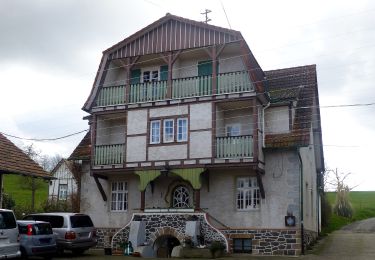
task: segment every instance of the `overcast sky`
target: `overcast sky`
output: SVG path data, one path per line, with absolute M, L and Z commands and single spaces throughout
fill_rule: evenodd
M 311 64 L 317 64 L 325 159 L 328 168 L 338 168 L 340 172 L 352 172 L 349 184 L 359 190 L 375 190 L 375 171 L 372 165 L 375 143 L 375 106 L 363 106 L 326 108 L 332 105 L 375 103 L 375 1 L 326 1 L 287 1 L 248 1 L 225 0 L 219 1 L 180 1 L 158 0 L 139 0 L 135 1 L 117 0 L 0 0 L 0 132 L 27 138 L 50 138 L 62 136 L 88 128 L 87 122 L 81 119 L 86 115 L 81 109 L 90 92 L 100 60 L 102 51 L 165 15 L 167 12 L 190 19 L 202 21 L 204 17 L 200 14 L 205 8 L 210 9 L 211 24 L 241 31 L 263 70 L 267 70 Z M 55 142 L 35 142 L 35 146 L 45 154 L 69 156 L 84 134 Z M 226 9 L 227 21 L 221 2 Z M 19 145 L 20 141 L 9 138 Z

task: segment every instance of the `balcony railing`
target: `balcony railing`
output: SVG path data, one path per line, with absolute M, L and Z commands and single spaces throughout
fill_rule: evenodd
M 151 101 L 164 100 L 166 97 L 167 85 L 167 81 L 158 81 L 154 82 L 151 82 L 135 84 L 130 85 L 130 90 L 129 103 L 147 102 Z
M 116 105 L 125 104 L 125 88 L 124 84 L 119 86 L 103 87 L 101 90 L 97 99 L 97 106 L 103 106 Z
M 173 85 L 172 98 L 184 98 L 188 97 L 201 96 L 212 95 L 212 77 L 211 75 L 209 76 L 192 77 L 186 78 L 174 79 L 173 81 Z
M 217 137 L 216 140 L 216 158 L 246 158 L 253 157 L 253 136 L 249 135 L 245 135 L 247 136 L 239 136 L 221 137 Z
M 236 72 L 224 73 L 218 74 L 218 80 L 217 92 L 218 94 L 231 93 L 240 92 L 253 91 L 254 87 L 252 83 L 249 78 L 248 72 L 244 71 L 238 71 L 240 72 Z
M 212 75 L 202 76 L 174 79 L 172 80 L 172 94 L 171 98 L 175 99 L 200 96 L 209 96 L 213 94 Z M 129 98 L 128 103 L 136 103 L 157 101 L 167 99 L 167 91 L 168 81 L 155 81 L 157 82 L 152 82 L 133 84 L 129 86 Z M 217 75 L 217 94 L 223 94 L 254 91 L 253 83 L 251 82 L 247 71 L 237 71 L 239 72 L 222 73 Z M 119 86 L 103 87 L 100 91 L 97 101 L 97 106 L 121 105 L 126 103 L 126 89 L 124 85 Z
M 122 164 L 124 161 L 124 144 L 114 144 L 110 145 L 96 145 L 95 148 L 95 157 L 94 164 L 97 165 L 109 165 Z

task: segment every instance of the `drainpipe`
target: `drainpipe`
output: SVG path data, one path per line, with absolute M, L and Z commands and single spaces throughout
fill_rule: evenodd
M 298 156 L 300 164 L 300 204 L 300 219 L 301 237 L 301 254 L 303 255 L 305 254 L 304 245 L 304 231 L 303 216 L 304 212 L 303 211 L 303 164 L 300 152 L 300 148 L 297 149 L 298 153 Z

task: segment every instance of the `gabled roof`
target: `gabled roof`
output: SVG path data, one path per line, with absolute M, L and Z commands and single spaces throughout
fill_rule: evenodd
M 256 85 L 261 87 L 264 74 L 258 63 L 240 32 L 184 18 L 167 13 L 165 16 L 156 21 L 104 51 L 90 94 L 82 109 L 89 112 L 98 93 L 109 66 L 110 61 L 116 59 L 121 59 L 151 54 L 165 53 L 173 51 L 177 51 L 195 48 L 199 48 L 234 42 L 240 42 L 245 54 L 242 56 Z
M 287 101 L 297 101 L 296 108 L 295 119 L 290 133 L 280 134 L 267 134 L 265 138 L 266 148 L 287 148 L 304 146 L 308 146 L 310 143 L 310 135 L 311 125 L 313 118 L 313 113 L 314 99 L 319 98 L 316 96 L 317 88 L 316 65 L 309 65 L 304 66 L 267 71 L 265 73 L 267 78 L 266 87 L 271 99 L 271 104 L 281 103 Z
M 69 157 L 68 160 L 90 160 L 91 154 L 91 133 L 92 132 L 88 131 L 81 141 Z
M 66 159 L 61 159 L 60 161 L 54 168 L 51 172 L 51 175 L 54 176 L 57 171 L 58 171 L 61 166 L 65 164 L 67 169 L 68 169 L 76 181 L 78 181 L 80 178 L 81 173 L 80 166 L 76 165 L 73 161 L 69 161 Z
M 184 18 L 167 13 L 165 16 L 156 21 L 116 44 L 104 51 L 104 53 L 108 54 L 110 59 L 115 59 L 148 54 L 155 53 L 159 53 L 178 50 L 201 47 L 232 42 L 234 41 L 243 40 L 242 35 L 237 31 L 216 26 Z
M 30 176 L 39 177 L 47 179 L 51 179 L 51 175 L 48 173 L 21 150 L 3 135 L 0 132 L 0 173 L 7 174 L 16 174 Z

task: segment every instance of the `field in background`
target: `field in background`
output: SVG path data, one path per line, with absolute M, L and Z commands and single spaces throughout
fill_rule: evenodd
M 4 175 L 3 179 L 3 183 L 4 193 L 10 194 L 13 199 L 14 199 L 16 203 L 16 207 L 31 207 L 31 190 L 27 189 L 21 187 L 21 183 L 25 180 L 23 176 L 15 175 Z M 48 182 L 38 179 L 37 181 L 39 182 L 41 187 L 36 191 L 35 196 L 35 207 L 36 209 L 40 208 L 41 203 L 43 203 L 47 200 L 48 196 Z
M 361 220 L 369 218 L 375 217 L 375 191 L 353 191 L 349 193 L 349 198 L 354 210 L 353 218 L 351 219 L 338 216 L 332 213 L 330 223 L 328 227 L 323 229 L 323 233 L 329 233 L 355 221 Z M 333 207 L 335 203 L 336 197 L 336 192 L 326 192 L 328 200 Z

